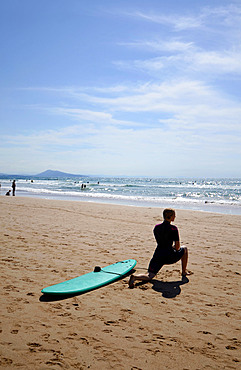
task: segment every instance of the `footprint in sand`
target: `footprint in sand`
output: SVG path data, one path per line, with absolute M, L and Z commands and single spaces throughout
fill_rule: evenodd
M 11 359 L 3 357 L 3 358 L 0 359 L 0 365 L 1 367 L 5 367 L 11 365 L 13 362 Z
M 237 348 L 237 347 L 229 345 L 225 347 L 227 348 L 225 349 L 232 350 L 236 350 Z
M 117 321 L 107 320 L 109 321 L 105 321 L 104 324 L 109 326 L 110 325 L 119 325 L 118 321 Z
M 37 343 L 27 343 L 27 344 L 29 347 L 30 352 L 36 352 L 37 347 L 38 348 L 41 348 L 41 344 Z
M 227 345 L 226 348 L 226 349 L 231 350 L 235 350 L 239 348 L 237 347 L 241 347 L 241 340 L 240 342 L 237 338 L 233 338 L 229 341 L 231 341 L 231 344 Z
M 17 331 L 19 330 L 15 329 L 11 331 L 11 334 L 17 334 L 19 332 Z

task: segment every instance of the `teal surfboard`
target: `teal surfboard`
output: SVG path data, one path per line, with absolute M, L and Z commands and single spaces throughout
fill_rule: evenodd
M 121 261 L 105 267 L 101 268 L 97 266 L 95 267 L 94 271 L 88 273 L 70 280 L 44 288 L 41 292 L 45 294 L 58 295 L 67 295 L 72 294 L 83 293 L 100 287 L 119 279 L 129 272 L 134 268 L 136 264 L 136 260 L 132 259 Z

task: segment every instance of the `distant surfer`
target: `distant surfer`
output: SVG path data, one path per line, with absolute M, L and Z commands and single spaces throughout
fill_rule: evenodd
M 15 196 L 15 192 L 16 186 L 15 180 L 13 180 L 12 185 L 12 195 Z
M 165 265 L 173 264 L 181 260 L 182 268 L 182 276 L 183 278 L 190 274 L 187 270 L 188 252 L 187 247 L 180 247 L 179 234 L 177 227 L 171 224 L 175 219 L 175 211 L 172 209 L 165 209 L 163 212 L 163 216 L 164 220 L 162 223 L 155 226 L 153 231 L 157 244 L 155 251 L 149 265 L 147 274 L 141 274 L 131 275 L 129 281 L 129 287 L 134 289 L 134 284 L 136 280 L 143 281 L 150 281 L 154 278 L 161 268 Z

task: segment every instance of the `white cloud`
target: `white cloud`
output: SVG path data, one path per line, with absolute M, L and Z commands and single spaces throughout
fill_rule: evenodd
M 139 71 L 141 73 L 145 72 L 150 76 L 159 79 L 165 74 L 168 77 L 180 77 L 200 79 L 207 81 L 217 78 L 221 75 L 230 74 L 241 74 L 241 49 L 240 45 L 241 29 L 241 5 L 227 4 L 226 6 L 212 7 L 204 7 L 196 10 L 196 14 L 189 12 L 188 16 L 177 14 L 155 14 L 139 12 L 131 14 L 136 17 L 147 21 L 167 25 L 168 31 L 161 29 L 158 40 L 154 35 L 150 39 L 136 40 L 120 43 L 122 46 L 151 53 L 150 57 L 134 58 L 122 60 L 118 60 L 114 62 L 117 67 L 122 69 Z M 184 31 L 192 28 L 192 32 L 186 32 Z
M 161 40 L 144 40 L 129 42 L 124 42 L 120 43 L 120 45 L 129 47 L 134 48 L 143 49 L 141 50 L 160 51 L 172 52 L 175 51 L 182 51 L 182 52 L 190 49 L 193 48 L 194 44 L 193 42 L 184 42 L 177 39 L 171 39 L 167 41 Z
M 169 25 L 171 26 L 177 31 L 188 29 L 198 28 L 202 25 L 202 21 L 201 17 L 180 16 L 176 15 L 161 15 L 150 13 L 150 14 L 139 12 L 137 12 L 131 15 L 148 21 L 165 25 Z
M 140 59 L 125 61 L 115 61 L 114 63 L 117 67 L 122 69 L 137 70 L 143 71 L 156 77 L 162 70 L 171 72 L 172 75 L 183 76 L 191 76 L 195 70 L 196 75 L 207 81 L 215 76 L 227 74 L 241 74 L 241 45 L 233 46 L 229 49 L 220 50 L 206 50 L 196 46 L 192 42 L 188 43 L 170 41 L 170 43 L 166 42 L 159 43 L 152 41 L 134 44 L 144 48 L 148 47 L 157 53 L 160 51 L 161 56 L 158 56 L 145 59 Z M 208 75 L 203 75 L 203 73 L 208 73 Z M 162 54 L 165 50 L 166 54 Z
M 177 176 L 184 175 L 182 166 L 190 165 L 190 160 L 198 166 L 203 162 L 210 167 L 210 162 L 219 161 L 232 151 L 240 152 L 240 136 L 234 134 L 222 135 L 218 125 L 216 134 L 210 131 L 210 126 L 204 127 L 197 127 L 198 122 L 189 122 L 190 132 L 184 129 L 184 122 L 181 117 L 167 124 L 168 128 L 160 126 L 136 130 L 127 127 L 107 126 L 94 127 L 90 124 L 84 127 L 80 125 L 69 126 L 64 129 L 54 130 L 27 135 L 9 136 L 5 138 L 15 147 L 7 149 L 10 156 L 17 155 L 19 163 L 24 162 L 34 169 L 37 165 L 46 168 L 47 164 L 55 163 L 55 168 L 66 169 L 75 173 L 83 172 L 88 173 L 122 174 L 138 175 L 142 174 L 149 175 L 157 174 L 166 175 L 172 172 Z
M 179 131 L 183 140 L 188 142 L 190 136 L 198 133 L 199 137 L 203 138 L 211 134 L 214 140 L 217 132 L 220 134 L 234 132 L 234 137 L 241 137 L 241 127 L 240 123 L 241 111 L 239 104 L 230 100 L 212 88 L 199 81 L 173 81 L 160 84 L 144 84 L 126 88 L 114 97 L 112 95 L 108 96 L 86 94 L 85 99 L 80 105 L 89 103 L 102 108 L 105 112 L 74 108 L 62 107 L 42 108 L 46 111 L 70 119 L 65 128 L 38 132 L 29 135 L 9 136 L 4 136 L 9 144 L 22 145 L 28 145 L 32 147 L 60 145 L 64 147 L 71 146 L 92 146 L 100 148 L 100 143 L 110 137 L 110 132 L 118 133 L 118 140 L 120 140 L 120 133 L 124 133 L 125 141 L 129 140 L 129 136 L 135 143 L 135 137 L 144 133 L 143 138 L 147 139 L 157 135 L 156 130 L 158 131 L 158 136 L 166 137 L 176 135 Z M 132 114 L 133 120 L 115 118 L 126 113 Z M 142 118 L 141 112 L 151 116 L 151 120 L 146 121 L 146 115 Z M 78 123 L 74 125 L 70 123 L 73 118 Z M 116 140 L 112 138 L 109 146 Z
M 230 50 L 225 50 L 221 52 L 213 51 L 203 51 L 197 52 L 190 56 L 186 56 L 186 61 L 190 63 L 190 67 L 192 61 L 192 68 L 198 70 L 199 72 L 203 72 L 208 71 L 217 74 L 231 73 L 240 74 L 241 72 L 241 50 L 236 51 Z
M 195 29 L 205 30 L 209 27 L 213 28 L 213 25 L 219 31 L 218 26 L 225 27 L 235 27 L 240 25 L 241 17 L 241 8 L 239 2 L 236 5 L 231 3 L 224 6 L 219 6 L 215 7 L 211 6 L 202 7 L 201 4 L 195 15 L 193 10 L 193 15 L 188 12 L 188 15 L 172 14 L 146 13 L 139 11 L 133 13 L 129 13 L 128 15 L 151 22 L 172 27 L 174 31 L 178 32 L 188 30 L 197 30 Z
M 67 121 L 65 130 L 58 132 L 47 131 L 47 136 L 44 138 L 46 142 L 62 140 L 60 143 L 68 145 L 80 140 L 77 136 L 83 137 L 89 133 L 93 135 L 106 127 L 119 126 L 123 131 L 127 128 L 133 128 L 135 133 L 140 130 L 161 127 L 166 131 L 181 130 L 187 130 L 191 132 L 198 130 L 200 134 L 210 133 L 214 133 L 218 130 L 221 133 L 227 133 L 231 130 L 234 130 L 236 134 L 240 134 L 240 124 L 241 110 L 238 100 L 237 103 L 208 85 L 201 81 L 183 80 L 179 80 L 153 84 L 149 83 L 136 85 L 129 85 L 114 94 L 107 94 L 108 88 L 104 92 L 98 88 L 93 89 L 96 94 L 91 93 L 80 96 L 76 102 L 76 108 L 60 107 L 43 107 L 43 111 L 60 116 L 66 117 Z M 78 105 L 85 105 L 95 106 L 95 110 L 78 108 Z M 75 126 L 71 124 L 71 120 L 78 122 Z M 68 137 L 74 133 L 73 139 Z M 114 86 L 109 90 L 115 90 Z M 71 96 L 75 91 L 70 92 Z M 131 115 L 132 120 L 128 119 Z
M 125 120 L 115 119 L 111 113 L 109 113 L 98 111 L 89 110 L 77 108 L 58 107 L 46 108 L 43 107 L 43 109 L 57 115 L 60 115 L 70 117 L 74 119 L 75 120 L 83 122 L 81 123 L 92 122 L 98 125 L 102 124 L 107 125 L 112 125 L 129 126 L 134 127 L 138 125 L 138 126 L 141 124 L 133 121 Z
M 229 99 L 224 97 L 214 89 L 206 85 L 200 81 L 183 81 L 171 81 L 158 84 L 147 84 L 131 87 L 129 86 L 128 94 L 121 94 L 121 96 L 111 97 L 92 95 L 88 95 L 87 101 L 103 107 L 107 110 L 119 112 L 131 112 L 135 113 L 140 112 L 161 113 L 169 113 L 173 115 L 177 115 L 184 112 L 197 112 L 199 115 L 199 111 L 214 112 L 219 116 L 220 107 L 223 107 L 222 111 L 228 108 L 228 110 L 235 110 L 235 115 L 239 106 L 232 103 Z

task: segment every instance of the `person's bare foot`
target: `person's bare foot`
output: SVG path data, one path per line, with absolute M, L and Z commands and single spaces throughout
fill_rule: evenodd
M 131 289 L 135 288 L 134 287 L 135 278 L 134 275 L 131 275 L 129 281 L 129 288 Z
M 184 277 L 192 275 L 194 273 L 191 271 L 187 270 L 184 272 L 182 272 L 182 277 Z

